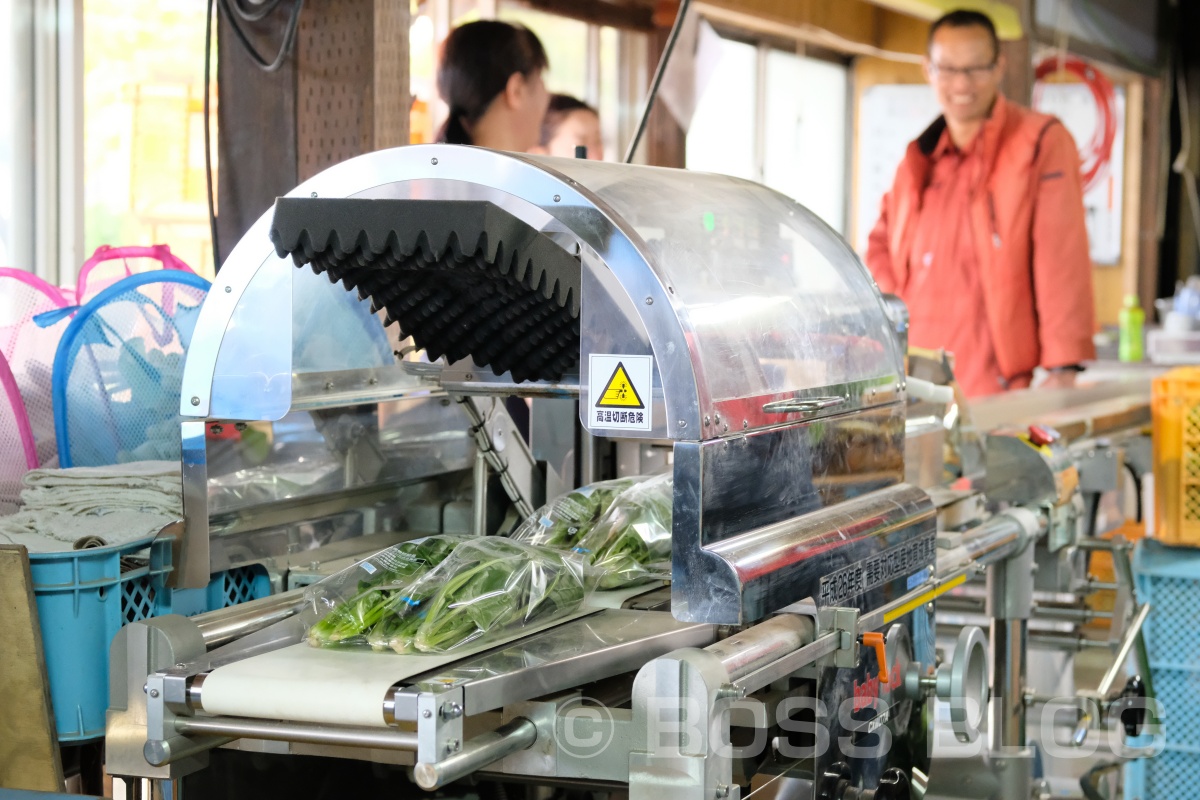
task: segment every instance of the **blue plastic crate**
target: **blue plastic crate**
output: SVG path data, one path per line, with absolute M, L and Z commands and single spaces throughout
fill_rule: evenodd
M 164 585 L 171 568 L 171 540 L 146 538 L 124 545 L 58 553 L 30 554 L 29 558 L 57 732 L 60 742 L 80 741 L 104 736 L 108 695 L 109 647 L 116 632 L 124 625 L 155 615 L 164 596 L 170 593 Z
M 159 595 L 160 599 L 156 613 L 160 615 L 173 613 L 188 616 L 229 607 L 245 602 L 269 596 L 272 592 L 272 585 L 266 569 L 260 565 L 245 565 L 215 574 L 207 587 L 200 589 L 172 589 Z
M 104 736 L 108 695 L 109 647 L 116 632 L 124 625 L 151 617 L 174 613 L 188 616 L 271 595 L 272 587 L 266 569 L 260 565 L 249 565 L 217 573 L 205 589 L 185 590 L 167 588 L 166 580 L 171 568 L 172 540 L 147 538 L 124 545 L 58 553 L 29 554 L 58 738 L 62 742 L 84 741 Z
M 1174 750 L 1169 747 L 1157 756 L 1130 762 L 1125 767 L 1123 796 L 1125 800 L 1192 800 L 1196 795 L 1196 782 L 1200 772 L 1200 753 Z
M 1200 718 L 1194 712 L 1196 698 L 1200 696 L 1200 640 L 1195 634 L 1195 624 L 1200 603 L 1200 549 L 1170 547 L 1154 541 L 1142 541 L 1136 548 L 1133 564 L 1139 600 L 1150 604 L 1151 610 L 1143 628 L 1149 656 L 1153 689 L 1163 713 L 1163 731 L 1168 749 L 1180 754 L 1190 754 L 1200 759 Z M 1194 762 L 1194 775 L 1200 776 L 1200 760 Z M 1166 765 L 1155 769 L 1166 770 Z
M 1200 638 L 1195 636 L 1195 623 L 1200 602 L 1200 549 L 1169 547 L 1153 541 L 1143 540 L 1136 548 L 1133 564 L 1139 599 L 1151 604 L 1151 612 L 1143 629 L 1152 666 L 1156 668 L 1191 670 L 1200 670 Z

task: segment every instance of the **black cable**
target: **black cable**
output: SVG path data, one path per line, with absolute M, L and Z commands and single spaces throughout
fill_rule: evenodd
M 257 10 L 246 10 L 243 5 L 243 0 L 234 0 L 233 5 L 233 9 L 240 19 L 249 22 L 255 22 L 260 21 L 273 12 L 280 4 L 283 0 L 269 0 L 261 5 Z
M 1101 492 L 1096 492 L 1091 494 L 1090 508 L 1086 538 L 1090 539 L 1095 537 L 1098 524 L 1098 515 L 1100 506 L 1101 496 Z
M 1120 769 L 1121 765 L 1115 762 L 1103 762 L 1093 766 L 1081 777 L 1079 781 L 1082 792 L 1087 800 L 1106 800 L 1105 796 L 1099 791 L 1099 782 L 1105 774 Z
M 230 6 L 231 0 L 219 0 L 221 9 L 224 11 L 233 32 L 254 64 L 266 72 L 275 72 L 283 65 L 290 53 L 294 44 L 300 16 L 303 5 L 303 0 L 296 0 L 281 46 L 273 61 L 269 62 L 261 56 L 237 21 L 237 15 Z
M 684 24 L 687 13 L 689 9 L 690 0 L 681 0 L 673 26 L 669 34 L 650 86 L 648 92 L 646 104 L 633 137 L 630 142 L 622 163 L 631 163 L 647 126 L 649 118 L 667 67 Z
M 211 92 L 211 61 L 212 39 L 215 11 L 214 0 L 208 0 L 205 42 L 203 110 L 204 124 L 204 140 L 207 198 L 212 251 L 215 271 L 219 271 L 221 265 L 213 187 L 210 98 Z
M 1136 522 L 1144 522 L 1143 495 L 1142 497 L 1143 487 L 1141 478 L 1133 464 L 1126 461 L 1123 465 L 1128 471 L 1134 483 L 1136 494 Z

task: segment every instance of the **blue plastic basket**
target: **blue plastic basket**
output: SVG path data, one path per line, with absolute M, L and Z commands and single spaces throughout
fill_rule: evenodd
M 206 588 L 198 589 L 178 589 L 168 590 L 160 595 L 162 599 L 157 611 L 159 615 L 171 613 L 187 616 L 225 608 L 269 596 L 272 592 L 272 585 L 266 569 L 260 565 L 245 565 L 215 574 Z
M 1192 800 L 1196 795 L 1196 784 L 1200 771 L 1200 754 L 1176 750 L 1169 747 L 1157 756 L 1130 762 L 1125 768 L 1123 797 L 1127 800 Z
M 121 626 L 155 615 L 168 591 L 164 585 L 171 568 L 171 539 L 146 539 L 123 545 L 58 553 L 30 554 L 30 565 L 57 731 L 60 742 L 80 741 L 104 736 L 108 701 L 109 645 Z
M 1153 688 L 1163 713 L 1163 730 L 1168 750 L 1178 754 L 1194 756 L 1192 777 L 1200 776 L 1200 718 L 1193 712 L 1200 693 L 1200 642 L 1194 632 L 1200 606 L 1200 550 L 1187 547 L 1170 547 L 1154 541 L 1144 540 L 1138 544 L 1133 563 L 1139 599 L 1150 604 L 1151 610 L 1143 628 L 1149 656 Z M 1147 768 L 1152 772 L 1166 770 L 1168 766 Z M 1194 786 L 1189 785 L 1189 791 L 1194 794 Z
M 187 616 L 223 608 L 271 595 L 272 586 L 266 569 L 260 565 L 247 565 L 215 574 L 206 588 L 191 590 L 170 589 L 165 583 L 171 568 L 172 540 L 147 538 L 124 545 L 58 553 L 31 553 L 29 559 L 59 742 L 77 742 L 104 736 L 105 714 L 108 704 L 109 650 L 112 639 L 122 626 L 151 617 L 175 613 Z
M 171 269 L 132 275 L 117 282 L 78 309 L 62 337 L 55 355 L 52 383 L 53 405 L 60 466 L 98 466 L 138 460 L 176 460 L 180 457 L 179 400 L 183 365 L 200 307 L 211 284 L 200 276 Z

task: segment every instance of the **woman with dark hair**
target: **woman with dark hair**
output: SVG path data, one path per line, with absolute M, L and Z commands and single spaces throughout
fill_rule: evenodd
M 584 157 L 595 160 L 604 160 L 603 146 L 598 112 L 588 104 L 570 95 L 553 94 L 542 125 L 540 143 L 530 152 L 546 155 L 571 158 L 576 156 L 578 147 L 584 148 Z
M 482 20 L 465 24 L 452 31 L 443 44 L 437 79 L 439 94 L 449 107 L 449 116 L 436 140 L 443 143 L 472 145 L 500 150 L 526 152 L 539 143 L 542 121 L 549 103 L 549 97 L 541 75 L 548 67 L 548 59 L 540 40 L 528 28 L 494 20 Z

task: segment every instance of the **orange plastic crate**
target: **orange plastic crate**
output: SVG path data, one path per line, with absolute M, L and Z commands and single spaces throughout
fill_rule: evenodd
M 1167 544 L 1200 547 L 1200 368 L 1185 367 L 1170 371 L 1154 380 L 1152 390 L 1153 438 L 1155 490 L 1155 538 Z

